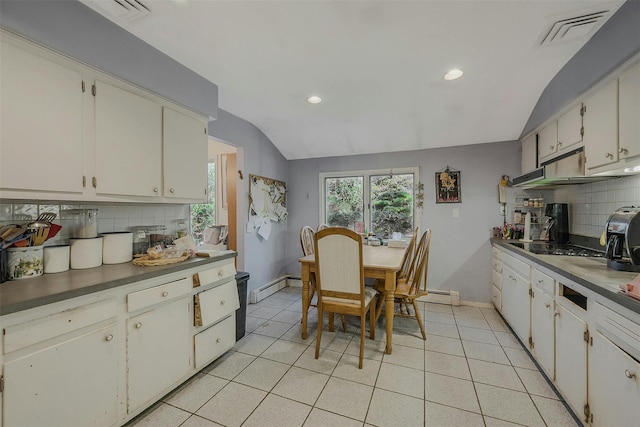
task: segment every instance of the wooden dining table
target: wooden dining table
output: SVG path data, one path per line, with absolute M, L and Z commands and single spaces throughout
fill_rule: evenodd
M 392 354 L 392 337 L 394 313 L 394 294 L 396 283 L 396 275 L 400 268 L 404 254 L 406 249 L 400 248 L 392 248 L 385 246 L 373 246 L 363 245 L 363 257 L 364 277 L 369 278 L 380 279 L 384 280 L 384 294 L 386 322 L 386 354 Z M 301 264 L 302 294 L 302 338 L 307 339 L 307 328 L 309 301 L 309 286 L 311 273 L 316 271 L 315 255 L 312 254 L 298 259 Z

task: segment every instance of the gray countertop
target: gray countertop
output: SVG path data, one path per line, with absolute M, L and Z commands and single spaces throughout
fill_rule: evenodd
M 201 257 L 192 258 L 180 263 L 153 267 L 137 266 L 130 262 L 111 265 L 104 265 L 95 268 L 80 270 L 69 270 L 65 272 L 44 275 L 30 279 L 11 281 L 0 284 L 0 315 L 5 315 L 45 305 L 88 294 L 102 291 L 140 281 L 204 265 L 225 259 L 236 257 L 237 252 L 229 251 L 211 258 Z
M 595 258 L 555 255 L 540 255 L 534 254 L 509 243 L 511 241 L 491 238 L 492 243 L 516 253 L 567 278 L 572 281 L 611 300 L 616 303 L 640 314 L 640 301 L 626 295 L 619 289 L 618 285 L 630 283 L 639 273 L 618 271 L 607 267 L 607 261 L 603 258 Z

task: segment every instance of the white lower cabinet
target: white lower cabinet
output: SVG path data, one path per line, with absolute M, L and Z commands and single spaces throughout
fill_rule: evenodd
M 529 291 L 530 285 L 529 280 L 518 273 L 505 261 L 503 265 L 501 298 L 502 300 L 502 313 L 505 318 L 522 342 L 528 343 L 530 326 L 530 314 Z
M 118 419 L 118 376 L 116 324 L 114 323 L 65 340 L 30 354 L 4 363 L 3 425 L 8 427 L 19 426 L 110 426 L 116 424 Z
M 574 313 L 582 309 L 576 306 L 570 309 L 563 304 L 572 304 L 572 302 L 564 302 L 561 297 L 557 300 L 555 317 L 556 337 L 555 355 L 556 365 L 556 384 L 566 401 L 576 414 L 580 415 L 584 413 L 587 402 L 587 343 L 584 338 L 588 330 L 587 322 L 582 317 Z
M 551 380 L 555 379 L 555 338 L 554 315 L 554 301 L 553 296 L 546 293 L 539 285 L 533 283 L 532 287 L 531 310 L 531 336 L 530 349 L 535 358 Z
M 191 350 L 190 327 L 191 318 L 190 307 L 190 298 L 186 297 L 173 302 L 163 305 L 141 314 L 130 318 L 127 322 L 127 384 L 128 400 L 127 408 L 130 413 L 166 391 L 188 373 L 191 367 Z
M 195 357 L 195 365 L 197 369 L 201 369 L 221 355 L 229 348 L 235 344 L 235 313 L 218 323 L 201 332 L 197 333 L 194 337 Z
M 640 414 L 640 363 L 634 359 L 605 337 L 597 330 L 592 336 L 592 343 L 589 356 L 589 393 L 590 409 L 592 416 L 590 420 L 593 426 L 629 426 L 638 425 Z

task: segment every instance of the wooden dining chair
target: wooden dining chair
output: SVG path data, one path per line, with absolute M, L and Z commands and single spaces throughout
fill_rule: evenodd
M 399 306 L 399 312 L 395 312 L 393 316 L 408 317 L 412 317 L 417 320 L 423 339 L 426 340 L 426 334 L 420 313 L 417 299 L 428 294 L 427 287 L 428 265 L 430 243 L 432 235 L 432 231 L 428 228 L 423 235 L 415 249 L 413 259 L 412 266 L 407 277 L 398 279 L 394 295 L 394 300 Z M 413 308 L 413 313 L 411 313 L 410 304 Z
M 321 225 L 320 223 L 317 229 L 317 231 L 321 231 L 320 230 L 330 227 L 325 223 L 321 223 Z
M 315 232 L 311 226 L 303 226 L 300 231 L 300 240 L 302 251 L 304 256 L 310 255 L 315 253 Z M 312 303 L 316 290 L 316 277 L 315 273 L 311 272 L 310 277 L 308 303 L 308 307 L 312 306 L 317 307 L 317 304 Z M 344 315 L 341 315 L 341 318 L 343 329 L 346 332 L 347 327 Z M 333 318 L 330 325 L 332 332 L 333 330 Z
M 414 259 L 414 253 L 417 237 L 419 234 L 419 226 L 417 226 L 404 253 L 400 269 L 397 273 L 396 278 L 396 287 L 398 280 L 408 277 L 410 275 Z M 377 279 L 374 285 L 374 287 L 379 294 L 379 303 L 376 308 L 376 323 L 380 315 L 384 304 L 385 285 L 383 280 Z
M 370 319 L 370 338 L 375 340 L 375 315 L 376 293 L 374 289 L 365 287 L 361 235 L 350 229 L 334 227 L 329 227 L 316 233 L 315 246 L 316 267 L 317 271 L 316 282 L 318 297 L 318 319 L 315 358 L 318 359 L 320 350 L 324 312 L 330 313 L 330 320 L 334 313 L 360 316 L 360 341 L 359 368 L 362 369 L 363 362 L 366 316 L 368 311 Z

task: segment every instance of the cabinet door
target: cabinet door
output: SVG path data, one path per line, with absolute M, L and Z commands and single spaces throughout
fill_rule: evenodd
M 558 150 L 562 150 L 570 147 L 580 142 L 582 142 L 583 138 L 582 103 L 580 103 L 558 118 L 557 130 Z
M 78 72 L 21 49 L 3 40 L 0 47 L 2 58 L 0 62 L 0 105 L 2 153 L 0 157 L 0 188 L 12 190 L 30 190 L 73 193 L 82 193 L 83 159 L 82 130 L 82 77 Z
M 522 174 L 533 170 L 537 168 L 537 135 L 536 133 L 523 140 L 521 144 L 522 146 L 521 168 Z
M 620 76 L 619 83 L 619 154 L 620 158 L 628 158 L 640 155 L 640 62 Z
M 614 80 L 595 93 L 585 100 L 584 129 L 584 137 L 586 160 L 586 167 L 590 169 L 612 163 L 618 161 L 618 81 Z
M 583 414 L 585 405 L 587 401 L 587 344 L 584 339 L 584 334 L 587 330 L 586 322 L 561 305 L 557 303 L 556 328 L 556 383 L 568 403 L 576 414 Z
M 206 131 L 206 124 L 194 118 L 165 107 L 163 111 L 163 166 L 164 181 L 163 196 L 169 198 L 189 199 L 195 202 L 207 202 L 207 189 L 208 137 Z
M 531 300 L 531 321 L 532 351 L 537 361 L 543 368 L 549 378 L 553 380 L 555 377 L 555 352 L 554 303 L 553 298 L 544 292 L 540 286 L 532 284 L 533 296 Z
M 627 354 L 598 332 L 595 332 L 592 337 L 593 341 L 589 355 L 589 392 L 590 408 L 593 415 L 592 426 L 627 426 L 638 425 L 638 419 L 640 404 L 640 363 Z
M 557 136 L 558 138 L 557 129 L 557 121 L 553 121 L 541 130 L 538 134 L 538 144 L 539 162 L 542 162 L 552 157 L 557 151 Z
M 190 334 L 189 298 L 184 298 L 159 307 L 147 312 L 131 318 L 127 322 L 127 366 L 128 412 L 132 412 L 151 400 L 166 392 L 189 372 L 191 365 L 191 358 L 192 348 Z
M 159 104 L 127 91 L 100 81 L 96 81 L 95 109 L 96 169 L 97 186 L 95 191 L 99 194 L 133 196 L 160 196 L 162 170 L 162 112 Z
M 5 384 L 3 406 L 4 426 L 110 426 L 116 423 L 118 416 L 117 412 L 118 390 L 117 341 L 114 337 L 116 328 L 115 324 L 69 340 L 18 359 L 5 363 L 4 368 Z
M 508 266 L 504 263 L 503 268 L 503 272 L 501 296 L 502 300 L 502 311 L 503 315 L 520 339 L 524 342 L 528 342 L 530 322 L 530 309 L 529 282 L 516 273 Z

